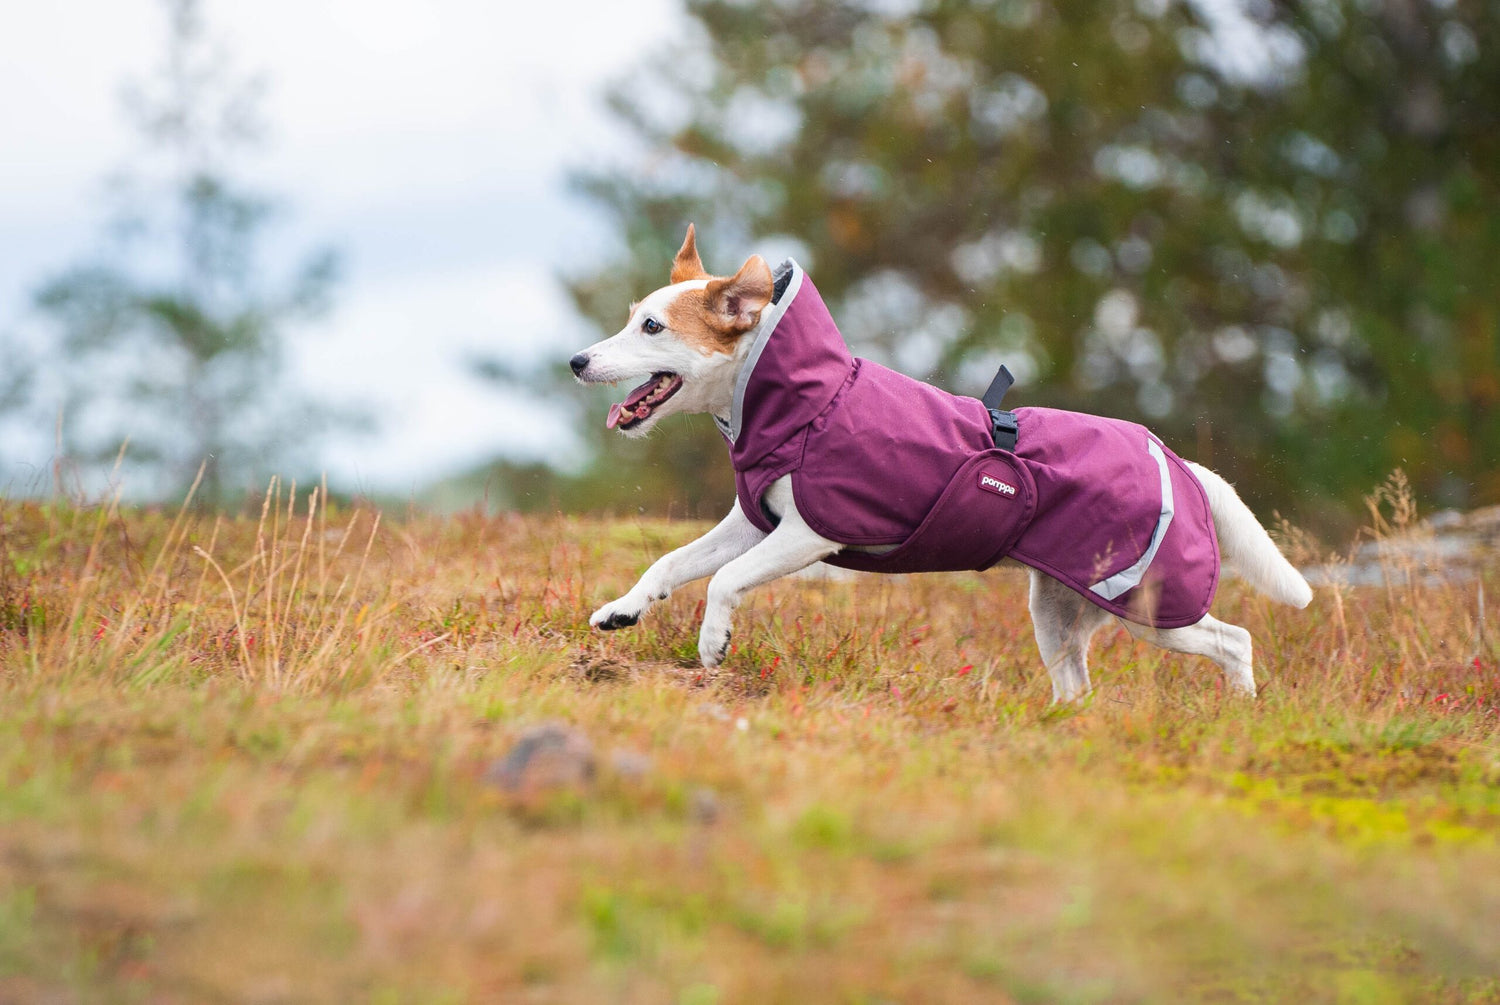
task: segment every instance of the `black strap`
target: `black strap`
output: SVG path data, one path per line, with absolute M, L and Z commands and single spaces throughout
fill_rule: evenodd
M 998 408 L 1005 394 L 1014 382 L 1014 378 L 1006 366 L 1002 365 L 981 399 L 988 411 L 992 421 L 992 437 L 997 448 L 1008 451 L 1014 451 L 1018 440 L 1018 424 L 1014 413 Z
M 1001 365 L 996 375 L 980 399 L 988 409 L 998 409 L 1005 394 L 1014 383 L 1014 378 L 1006 366 Z

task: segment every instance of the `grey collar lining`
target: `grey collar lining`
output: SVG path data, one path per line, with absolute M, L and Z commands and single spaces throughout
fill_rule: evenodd
M 716 424 L 731 443 L 735 442 L 741 430 L 744 396 L 753 371 L 771 335 L 799 292 L 804 272 L 794 260 L 789 258 L 773 269 L 773 279 L 777 286 L 786 278 L 786 291 L 764 310 L 755 331 L 754 340 L 736 380 L 730 421 L 727 426 L 720 417 L 715 416 Z

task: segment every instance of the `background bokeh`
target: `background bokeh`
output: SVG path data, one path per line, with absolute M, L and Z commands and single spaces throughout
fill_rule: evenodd
M 572 166 L 624 154 L 630 138 L 610 121 L 599 91 L 680 17 L 665 0 L 616 4 L 587 0 L 524 5 L 452 0 L 416 5 L 378 0 L 276 0 L 246 5 L 214 0 L 188 5 L 148 0 L 88 0 L 64 5 L 15 5 L 5 11 L 0 39 L 0 136 L 0 381 L 11 383 L 24 363 L 32 371 L 29 400 L 0 414 L 0 490 L 51 491 L 58 415 L 74 382 L 93 400 L 114 396 L 117 372 L 90 364 L 61 381 L 68 364 L 56 320 L 35 307 L 38 291 L 73 268 L 105 261 L 117 267 L 139 258 L 139 243 L 119 254 L 114 224 L 121 208 L 118 178 L 131 175 L 146 190 L 148 217 L 162 227 L 172 218 L 170 157 L 141 128 L 125 96 L 143 89 L 157 95 L 173 48 L 172 15 L 197 10 L 201 32 L 187 48 L 215 74 L 191 88 L 205 106 L 221 105 L 226 91 L 249 91 L 259 134 L 227 151 L 214 168 L 236 193 L 268 200 L 276 211 L 257 232 L 251 271 L 275 290 L 318 250 L 335 251 L 339 269 L 321 316 L 291 319 L 274 330 L 283 360 L 264 406 L 271 411 L 281 388 L 365 415 L 367 425 L 287 438 L 232 479 L 237 487 L 262 486 L 270 469 L 291 476 L 326 471 L 336 487 L 403 499 L 495 455 L 531 459 L 568 453 L 575 440 L 565 411 L 546 395 L 507 398 L 473 375 L 472 358 L 492 352 L 538 364 L 588 335 L 555 274 L 611 238 L 597 214 L 570 194 L 566 173 Z M 185 486 L 127 469 L 124 488 L 136 498 L 179 495 Z M 130 415 L 102 420 L 101 444 L 137 433 Z M 98 492 L 114 459 L 78 467 L 89 493 Z
M 437 504 L 713 515 L 733 493 L 724 452 L 710 421 L 677 420 L 640 444 L 604 434 L 605 393 L 574 388 L 559 361 L 619 325 L 626 304 L 658 285 L 690 219 L 710 270 L 729 273 L 751 252 L 799 258 L 815 278 L 856 350 L 962 393 L 978 394 L 1001 361 L 1021 378 L 1012 398 L 1145 420 L 1183 454 L 1222 469 L 1263 516 L 1275 510 L 1332 535 L 1358 520 L 1360 496 L 1402 467 L 1424 506 L 1470 508 L 1500 501 L 1500 305 L 1491 276 L 1499 244 L 1500 7 L 1466 0 L 1376 0 L 1282 4 L 1228 0 L 1141 0 L 1134 5 L 936 0 L 528 5 L 523 11 L 455 2 L 428 4 L 99 5 L 108 28 L 82 43 L 64 14 L 31 13 L 32 31 L 8 34 L 33 106 L 4 112 L 35 158 L 6 168 L 0 278 L 8 295 L 5 472 L 14 488 L 104 469 L 125 434 L 142 443 L 135 492 L 171 495 L 207 448 L 182 356 L 184 307 L 222 356 L 214 421 L 247 441 L 218 448 L 220 493 L 251 486 L 270 472 L 327 473 L 340 489 L 412 496 Z M 139 121 L 141 100 L 120 107 L 115 79 L 154 82 L 185 42 L 215 53 L 179 96 L 208 108 L 236 92 L 233 66 L 264 71 L 253 106 L 265 127 L 211 151 L 175 149 Z M 184 238 L 193 178 L 286 210 L 265 220 L 208 207 L 229 248 L 195 298 Z M 123 253 L 84 224 L 120 219 L 120 203 L 167 234 L 165 254 Z M 129 381 L 139 385 L 111 406 L 95 400 Z

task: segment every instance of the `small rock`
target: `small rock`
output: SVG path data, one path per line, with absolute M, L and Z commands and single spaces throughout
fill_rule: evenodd
M 511 793 L 530 794 L 555 789 L 584 787 L 592 781 L 595 773 L 595 756 L 592 744 L 583 733 L 564 724 L 553 722 L 536 725 L 525 730 L 505 757 L 492 763 L 485 773 L 485 781 Z
M 628 679 L 630 675 L 630 668 L 624 663 L 608 658 L 593 659 L 585 658 L 574 662 L 571 667 L 588 682 L 595 683 L 613 682 Z
M 693 789 L 689 797 L 689 815 L 693 821 L 703 824 L 712 824 L 718 820 L 721 813 L 720 801 L 713 789 L 704 786 L 700 786 Z
M 621 779 L 638 783 L 651 773 L 654 766 L 650 756 L 636 751 L 620 748 L 611 752 L 609 764 L 612 772 Z

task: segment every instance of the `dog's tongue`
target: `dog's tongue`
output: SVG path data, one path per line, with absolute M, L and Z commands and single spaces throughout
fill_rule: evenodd
M 631 391 L 623 403 L 612 403 L 605 426 L 609 429 L 614 429 L 622 421 L 632 417 L 636 406 L 653 390 L 660 375 L 653 375 L 642 384 Z M 627 411 L 632 414 L 627 415 Z

